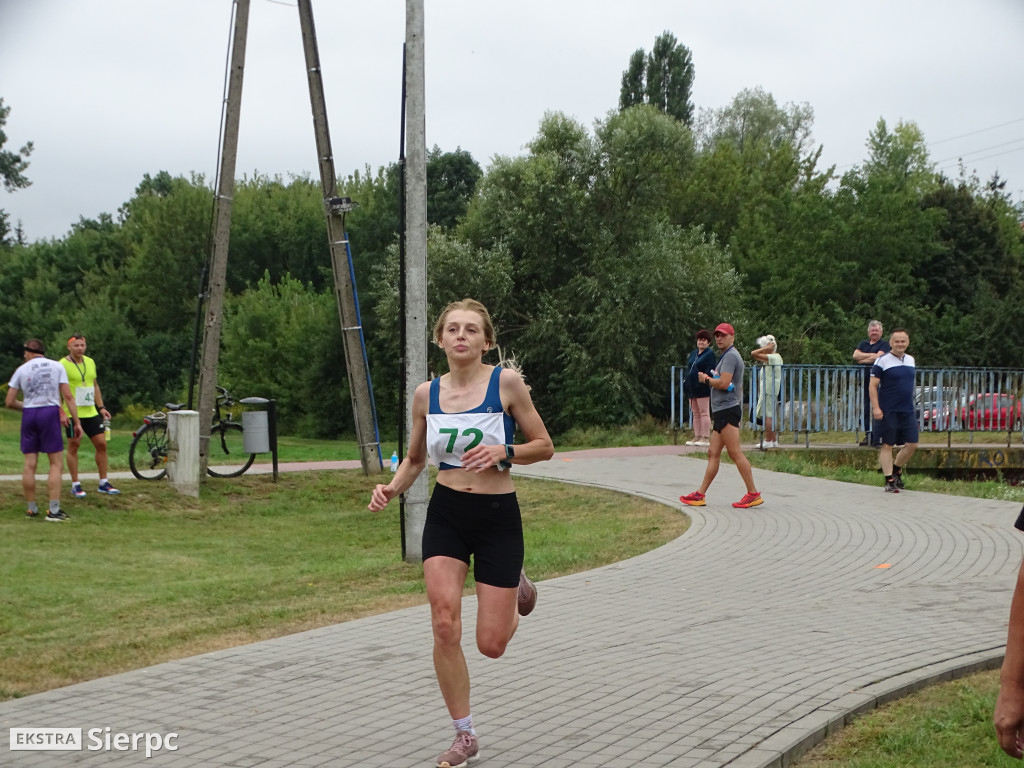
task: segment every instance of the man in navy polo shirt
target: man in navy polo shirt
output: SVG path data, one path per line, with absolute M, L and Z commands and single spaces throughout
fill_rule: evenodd
M 914 358 L 906 352 L 909 342 L 909 335 L 905 329 L 897 328 L 890 335 L 889 343 L 891 350 L 876 361 L 871 370 L 870 393 L 872 412 L 881 436 L 880 465 L 885 475 L 885 491 L 895 493 L 904 488 L 902 470 L 917 448 L 919 437 L 914 398 L 916 372 Z M 893 445 L 903 444 L 894 462 L 892 453 Z
M 872 416 L 872 405 L 870 397 L 870 379 L 871 369 L 880 357 L 891 350 L 889 344 L 883 337 L 883 327 L 881 322 L 873 319 L 867 325 L 867 338 L 861 341 L 853 353 L 854 362 L 864 367 L 864 385 L 863 428 L 866 435 L 859 445 L 879 447 L 881 443 L 879 434 L 874 428 Z

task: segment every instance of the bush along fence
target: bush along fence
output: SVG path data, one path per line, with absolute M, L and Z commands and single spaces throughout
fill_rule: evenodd
M 752 365 L 746 367 L 744 379 L 744 424 L 756 432 L 761 431 L 763 422 L 770 418 L 776 431 L 793 434 L 793 443 L 799 442 L 801 432 L 807 444 L 811 432 L 850 432 L 858 439 L 868 430 L 871 417 L 868 393 L 870 367 L 856 365 L 842 366 L 786 365 L 779 367 Z M 972 443 L 975 433 L 1004 433 L 1009 446 L 1015 437 L 1023 442 L 1022 399 L 1024 395 L 1024 370 L 1003 368 L 916 368 L 915 411 L 921 432 L 945 432 L 950 445 L 953 433 L 967 433 Z M 670 408 L 672 429 L 692 429 L 692 417 L 684 384 L 687 372 L 683 366 L 672 366 L 670 376 Z

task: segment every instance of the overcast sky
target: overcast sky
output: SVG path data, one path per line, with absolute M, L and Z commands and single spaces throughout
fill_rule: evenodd
M 823 162 L 845 169 L 864 160 L 867 135 L 879 118 L 917 122 L 939 167 L 955 177 L 958 157 L 985 180 L 997 169 L 1017 198 L 1024 197 L 1024 6 L 1022 0 L 651 0 L 607 3 L 578 0 L 425 0 L 427 146 L 468 150 L 484 168 L 495 155 L 518 155 L 533 137 L 545 110 L 562 110 L 590 127 L 617 105 L 621 75 L 634 49 L 650 50 L 656 37 L 667 29 L 692 51 L 696 75 L 692 99 L 697 108 L 722 108 L 742 89 L 762 86 L 781 104 L 808 102 L 815 111 L 814 140 L 824 146 Z M 27 174 L 34 185 L 14 193 L 0 192 L 0 207 L 22 223 L 28 240 L 63 236 L 79 218 L 117 212 L 147 172 L 214 176 L 231 12 L 231 0 L 0 0 L 0 95 L 9 107 L 7 151 L 35 142 Z M 313 0 L 337 174 L 396 161 L 399 153 L 401 59 L 406 5 L 398 0 Z M 297 8 L 290 0 L 252 0 L 243 91 L 237 175 L 318 173 Z

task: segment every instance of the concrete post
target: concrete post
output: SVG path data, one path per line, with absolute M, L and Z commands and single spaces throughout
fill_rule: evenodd
M 200 421 L 198 411 L 181 410 L 168 413 L 168 457 L 167 472 L 171 484 L 180 494 L 199 497 L 200 459 Z
M 427 316 L 427 224 L 426 177 L 424 0 L 407 0 L 406 31 L 407 71 L 407 125 L 406 248 L 406 273 L 400 278 L 405 280 L 406 312 L 404 320 L 406 328 L 405 373 L 406 435 L 401 437 L 408 443 L 412 425 L 410 412 L 416 387 L 427 379 L 427 347 L 430 322 Z M 428 500 L 428 478 L 425 470 L 405 493 L 405 561 L 418 563 L 422 557 L 422 538 Z

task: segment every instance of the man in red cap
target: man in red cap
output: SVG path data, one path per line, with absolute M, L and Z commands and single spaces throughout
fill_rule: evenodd
M 722 354 L 717 366 L 710 374 L 699 373 L 699 380 L 711 387 L 710 407 L 712 414 L 712 431 L 706 471 L 700 487 L 697 491 L 680 497 L 680 501 L 689 506 L 704 506 L 706 492 L 718 473 L 723 447 L 737 467 L 747 489 L 746 495 L 739 501 L 733 503 L 732 507 L 745 508 L 757 506 L 763 503 L 761 495 L 756 489 L 753 481 L 751 465 L 741 449 L 739 427 L 742 417 L 744 361 L 734 346 L 735 332 L 730 323 L 721 323 L 715 328 L 714 335 Z

